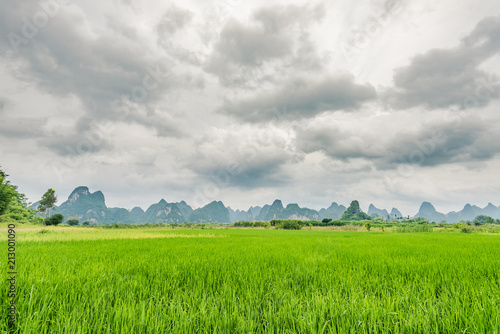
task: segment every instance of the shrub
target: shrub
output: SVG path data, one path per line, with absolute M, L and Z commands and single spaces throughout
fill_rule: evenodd
M 240 222 L 236 222 L 235 221 L 234 226 L 239 227 L 255 227 L 254 222 L 246 221 L 238 221 Z
M 54 225 L 52 226 L 56 226 L 63 222 L 64 218 L 65 217 L 61 214 L 55 214 L 51 216 L 46 218 L 45 221 L 45 225 L 49 226 Z
M 300 230 L 301 228 L 301 226 L 298 221 L 294 220 L 285 220 L 276 226 L 280 229 L 295 230 Z
M 44 223 L 44 219 L 43 218 L 39 216 L 35 216 L 32 221 L 34 224 L 38 225 L 42 225 Z
M 431 225 L 427 223 L 425 224 L 420 224 L 412 226 L 413 225 L 405 226 L 397 226 L 394 232 L 399 233 L 406 233 L 425 232 L 432 232 L 433 230 Z
M 78 218 L 76 217 L 73 217 L 69 218 L 66 222 L 67 224 L 71 226 L 75 226 L 79 225 L 80 222 Z
M 263 227 L 268 228 L 270 227 L 270 223 L 269 222 L 261 221 L 252 222 L 250 221 L 240 221 L 234 223 L 233 226 L 238 227 Z
M 473 221 L 474 225 L 478 226 L 488 224 L 494 224 L 495 222 L 496 221 L 492 218 L 488 216 L 484 215 L 479 215 L 475 217 Z
M 268 222 L 256 221 L 258 222 L 254 222 L 253 225 L 255 227 L 261 227 L 268 228 L 270 227 L 270 223 Z
M 333 221 L 329 223 L 328 224 L 328 225 L 337 226 L 343 226 L 347 225 L 347 222 L 346 221 L 336 220 L 334 221 Z
M 463 226 L 465 227 L 462 227 L 460 231 L 462 232 L 460 233 L 472 233 L 472 229 L 468 226 Z
M 81 223 L 83 224 L 81 225 L 86 226 L 90 226 L 91 224 L 91 222 L 87 220 Z

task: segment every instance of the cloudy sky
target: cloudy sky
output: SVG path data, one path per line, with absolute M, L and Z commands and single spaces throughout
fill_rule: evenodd
M 76 186 L 85 185 L 92 191 L 103 190 L 108 206 L 145 207 L 164 198 L 168 201 L 185 200 L 196 208 L 216 199 L 237 210 L 273 202 L 277 198 L 316 209 L 329 206 L 333 201 L 347 205 L 353 199 L 358 199 L 365 211 L 370 203 L 382 208 L 398 207 L 404 214 L 416 214 L 421 201 L 431 201 L 439 211 L 460 210 L 466 202 L 484 206 L 489 202 L 500 205 L 500 37 L 500 1 L 490 0 L 419 0 L 307 1 L 186 0 L 182 1 L 141 0 L 81 1 L 56 0 L 32 1 L 0 0 L 0 165 L 32 202 L 37 201 L 48 187 L 56 189 L 62 203 Z

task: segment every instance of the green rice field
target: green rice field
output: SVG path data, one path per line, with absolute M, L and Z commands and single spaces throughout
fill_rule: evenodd
M 118 229 L 19 227 L 17 233 L 17 333 L 349 333 L 500 333 L 500 234 L 368 232 L 364 231 L 245 229 L 230 228 L 185 230 L 164 228 Z M 7 333 L 7 311 L 1 314 L 0 333 Z M 7 310 L 7 285 L 1 291 L 2 309 Z M 7 235 L 3 227 L 2 247 L 7 254 Z M 6 267 L 7 256 L 1 256 L 2 268 Z

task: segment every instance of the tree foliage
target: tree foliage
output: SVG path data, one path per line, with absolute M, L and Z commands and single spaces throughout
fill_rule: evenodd
M 11 184 L 7 179 L 8 175 L 6 174 L 0 169 L 0 221 L 15 221 L 23 223 L 33 220 L 34 216 L 34 212 L 28 206 L 27 200 L 24 194 L 18 192 L 17 186 Z
M 64 219 L 64 216 L 61 214 L 55 214 L 51 216 L 46 218 L 45 221 L 45 225 L 50 226 L 56 226 L 62 223 Z
M 69 217 L 71 218 L 67 219 L 66 223 L 71 226 L 75 226 L 79 225 L 80 222 L 78 218 L 76 217 Z
M 273 220 L 271 221 L 271 225 L 276 226 L 276 228 L 280 229 L 295 230 L 300 230 L 302 227 L 299 221 L 298 220 L 286 219 L 280 219 L 278 220 Z
M 14 194 L 11 187 L 9 183 L 10 182 L 6 180 L 7 175 L 1 170 L 0 171 L 0 215 L 3 215 L 7 210 L 13 197 L 14 197 Z
M 57 198 L 55 194 L 55 190 L 51 188 L 49 188 L 42 197 L 40 204 L 37 209 L 42 213 L 46 212 L 46 217 L 50 216 L 49 215 L 50 210 L 54 205 L 57 201 Z
M 474 225 L 478 226 L 480 225 L 491 224 L 495 224 L 496 222 L 494 218 L 484 215 L 479 215 L 475 217 L 473 221 Z

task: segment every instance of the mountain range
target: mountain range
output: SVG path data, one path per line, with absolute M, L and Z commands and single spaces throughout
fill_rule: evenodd
M 227 224 L 239 221 L 267 221 L 275 219 L 321 220 L 327 218 L 334 220 L 354 216 L 361 218 L 371 217 L 375 218 L 379 217 L 388 220 L 395 220 L 403 217 L 400 211 L 393 207 L 389 213 L 386 209 L 380 209 L 371 204 L 366 214 L 362 212 L 356 200 L 352 202 L 350 208 L 355 208 L 354 212 L 346 212 L 347 208 L 334 202 L 327 208 L 320 209 L 319 211 L 302 207 L 295 203 L 290 203 L 285 207 L 281 201 L 277 199 L 271 204 L 267 204 L 262 207 L 254 205 L 247 210 L 234 210 L 219 201 L 214 201 L 200 208 L 194 209 L 184 201 L 172 203 L 162 199 L 157 203 L 150 205 L 146 211 L 139 207 L 135 207 L 131 210 L 106 206 L 104 194 L 100 191 L 91 193 L 88 187 L 80 186 L 73 190 L 66 201 L 51 211 L 55 213 L 62 213 L 65 218 L 76 217 L 82 221 L 89 221 L 100 224 L 120 223 L 125 224 L 160 223 L 181 223 L 185 222 L 198 223 L 211 223 L 215 222 Z M 472 220 L 478 215 L 486 215 L 496 219 L 500 219 L 500 208 L 490 203 L 486 207 L 482 208 L 474 205 L 466 204 L 462 210 L 457 212 L 453 211 L 446 214 L 438 212 L 430 202 L 423 202 L 414 218 L 420 217 L 425 218 L 432 222 L 442 222 L 453 223 L 464 220 Z M 39 203 L 33 203 L 32 208 L 36 209 Z

